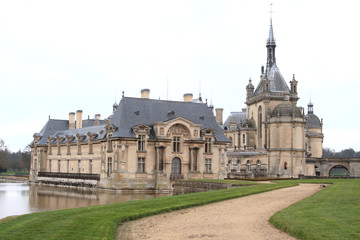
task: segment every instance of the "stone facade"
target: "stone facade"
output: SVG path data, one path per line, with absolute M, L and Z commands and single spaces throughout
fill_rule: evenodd
M 322 123 L 313 112 L 313 105 L 310 103 L 308 107 L 308 113 L 305 114 L 304 109 L 297 106 L 298 96 L 298 83 L 294 75 L 288 85 L 281 74 L 276 64 L 275 51 L 276 44 L 273 32 L 273 27 L 271 22 L 270 27 L 269 36 L 267 40 L 267 61 L 266 68 L 262 67 L 261 72 L 260 81 L 255 89 L 251 79 L 246 87 L 247 98 L 246 99 L 246 107 L 240 112 L 232 112 L 222 126 L 224 130 L 224 134 L 228 137 L 231 143 L 227 150 L 227 168 L 230 177 L 274 177 L 293 178 L 305 175 L 315 175 L 314 165 L 306 162 L 307 157 L 318 158 L 322 158 L 322 146 L 323 140 Z
M 123 97 L 119 105 L 114 104 L 113 114 L 105 120 L 100 120 L 98 116 L 94 119 L 82 120 L 82 111 L 77 111 L 76 122 L 74 113 L 69 113 L 69 120 L 56 120 L 50 119 L 41 131 L 34 135 L 34 140 L 32 144 L 30 181 L 66 185 L 89 186 L 97 186 L 102 188 L 123 189 L 154 189 L 167 190 L 171 188 L 171 181 L 175 179 L 223 179 L 225 175 L 225 147 L 228 142 L 207 104 L 194 102 L 189 94 L 184 95 L 184 102 L 165 101 L 149 99 L 150 90 L 146 89 L 142 91 L 142 98 L 131 98 Z

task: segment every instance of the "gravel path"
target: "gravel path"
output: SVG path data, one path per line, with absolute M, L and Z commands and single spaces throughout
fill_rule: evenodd
M 169 213 L 153 216 L 127 223 L 119 227 L 118 232 L 118 240 L 147 239 L 153 240 L 166 239 L 178 240 L 187 239 L 215 240 L 222 239 L 269 239 L 273 240 L 278 239 L 295 239 L 284 233 L 279 231 L 268 223 L 268 219 L 275 213 L 280 210 L 317 192 L 321 187 L 317 184 L 304 184 L 297 186 L 248 196 L 197 207 L 176 211 Z

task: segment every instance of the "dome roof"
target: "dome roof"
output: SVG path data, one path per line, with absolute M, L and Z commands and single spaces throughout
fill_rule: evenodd
M 252 118 L 250 119 L 248 119 L 247 122 L 249 128 L 256 128 L 256 124 L 254 119 Z
M 292 116 L 297 117 L 303 117 L 303 116 L 300 109 L 298 107 L 294 106 L 289 102 L 288 103 L 284 103 L 277 105 L 274 109 L 271 114 L 271 117 L 275 117 L 279 116 L 279 117 L 283 116 L 287 116 L 292 117 Z
M 322 126 L 321 127 L 321 122 L 318 117 L 314 114 L 310 114 L 312 113 L 308 114 L 307 113 L 307 118 L 306 127 L 309 128 L 321 128 Z

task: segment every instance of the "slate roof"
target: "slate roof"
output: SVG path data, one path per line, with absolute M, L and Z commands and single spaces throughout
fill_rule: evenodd
M 223 133 L 221 128 L 212 113 L 207 104 L 202 103 L 184 102 L 161 100 L 138 98 L 123 97 L 117 109 L 114 113 L 110 123 L 115 125 L 117 129 L 112 136 L 115 137 L 124 137 L 135 138 L 135 134 L 132 129 L 132 127 L 142 124 L 152 127 L 155 122 L 165 122 L 175 118 L 181 117 L 197 124 L 201 125 L 200 129 L 210 128 L 216 131 L 215 139 L 219 142 L 230 142 Z M 153 131 L 150 132 L 151 137 L 155 137 Z
M 115 137 L 136 138 L 135 134 L 132 129 L 132 127 L 142 124 L 152 127 L 154 122 L 165 122 L 175 118 L 181 117 L 197 124 L 201 125 L 200 129 L 210 128 L 216 131 L 215 139 L 219 142 L 230 142 L 225 136 L 208 106 L 204 103 L 182 102 L 134 98 L 123 97 L 117 109 L 109 122 L 117 128 L 111 137 Z M 48 136 L 55 138 L 58 136 L 66 137 L 66 135 L 73 136 L 71 143 L 77 142 L 77 133 L 85 137 L 81 140 L 85 143 L 88 139 L 87 133 L 90 132 L 97 136 L 91 140 L 105 139 L 106 133 L 106 125 L 104 120 L 99 120 L 100 125 L 94 126 L 95 119 L 91 119 L 83 120 L 83 128 L 69 130 L 69 120 L 59 120 L 49 119 L 41 131 L 38 133 L 41 137 L 37 144 L 48 144 Z M 150 139 L 155 137 L 153 129 L 150 132 Z M 68 140 L 65 139 L 60 142 L 64 143 Z M 58 141 L 56 140 L 51 143 L 54 144 Z
M 275 63 L 267 73 L 263 74 L 261 80 L 254 93 L 254 95 L 260 94 L 260 93 L 264 92 L 264 86 L 263 82 L 266 76 L 265 74 L 267 74 L 267 76 L 270 81 L 270 92 L 289 92 L 290 90 L 287 84 L 279 70 L 276 64 Z
M 246 122 L 246 112 L 231 112 L 227 119 L 226 120 L 223 125 L 223 128 L 229 130 L 230 128 L 230 124 L 232 121 L 236 122 L 237 126 L 237 128 L 241 128 Z
M 310 113 L 305 117 L 307 117 L 306 128 L 321 128 L 321 122 L 317 116 L 314 114 Z

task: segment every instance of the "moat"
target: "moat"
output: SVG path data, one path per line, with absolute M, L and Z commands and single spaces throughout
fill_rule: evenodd
M 30 185 L 26 183 L 14 183 L 0 182 L 0 219 L 9 216 L 26 214 L 35 212 L 50 211 L 64 209 L 106 204 L 153 198 L 170 195 L 168 193 L 136 193 L 103 191 L 80 189 L 59 187 Z

